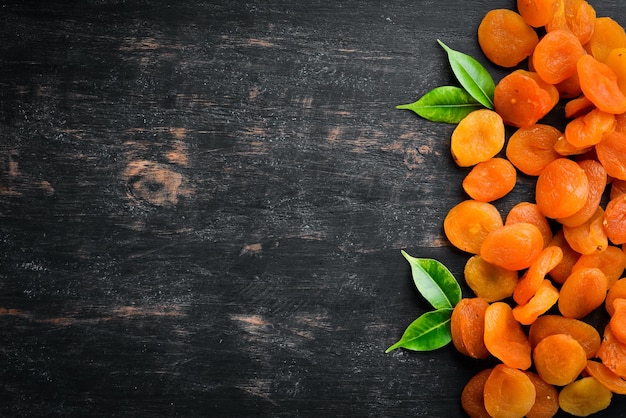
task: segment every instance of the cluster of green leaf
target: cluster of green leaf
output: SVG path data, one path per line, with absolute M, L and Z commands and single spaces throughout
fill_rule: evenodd
M 462 87 L 450 86 L 437 87 L 427 93 L 414 103 L 401 105 L 395 108 L 410 110 L 422 117 L 433 122 L 441 122 L 454 124 L 459 122 L 468 114 L 475 110 L 482 108 L 494 109 L 493 98 L 495 84 L 489 72 L 474 58 L 466 54 L 451 49 L 441 41 L 436 40 L 448 54 L 448 59 L 454 74 Z
M 462 297 L 461 288 L 451 272 L 438 260 L 423 258 L 414 258 L 402 250 L 403 255 L 411 266 L 412 275 L 416 288 L 435 310 L 424 313 L 408 326 L 400 340 L 387 349 L 387 353 L 399 347 L 411 350 L 420 351 L 434 350 L 443 347 L 451 341 L 450 321 L 453 309 Z
M 460 286 L 449 270 L 437 260 L 413 257 L 402 251 L 403 256 L 410 262 L 414 282 L 418 290 L 435 310 L 424 313 L 408 326 L 400 340 L 387 349 L 386 353 L 401 347 L 407 349 L 417 351 L 428 351 L 440 348 L 448 344 L 452 340 L 450 326 L 452 311 L 462 296 Z M 407 109 L 430 121 L 456 124 L 473 111 L 482 108 L 494 109 L 493 98 L 495 83 L 486 69 L 472 56 L 453 50 L 438 39 L 438 42 L 446 52 L 453 72 L 462 87 L 450 86 L 437 87 L 427 93 L 414 103 L 397 106 L 397 109 Z

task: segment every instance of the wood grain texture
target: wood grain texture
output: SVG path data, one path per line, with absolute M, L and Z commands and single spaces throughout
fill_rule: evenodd
M 484 365 L 462 357 L 450 346 L 433 353 L 383 352 L 428 305 L 415 293 L 401 248 L 416 256 L 439 258 L 459 277 L 467 256 L 450 249 L 441 227 L 446 211 L 463 197 L 460 185 L 464 172 L 454 166 L 447 147 L 452 126 L 430 123 L 394 108 L 439 85 L 455 83 L 437 39 L 483 60 L 474 35 L 482 14 L 494 7 L 514 8 L 514 1 L 419 1 L 414 4 L 388 1 L 229 1 L 99 0 L 52 2 L 0 1 L 0 395 L 0 414 L 7 416 L 304 416 L 463 416 L 458 397 L 467 379 Z M 599 12 L 623 20 L 625 6 L 617 0 L 592 2 Z M 532 181 L 522 178 L 514 194 L 498 203 L 503 212 L 532 189 Z M 617 398 L 605 416 L 622 416 L 625 402 Z M 496 79 L 504 72 L 489 66 Z

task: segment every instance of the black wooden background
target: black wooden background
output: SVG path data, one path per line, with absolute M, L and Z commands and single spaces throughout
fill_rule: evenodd
M 463 416 L 458 397 L 467 379 L 486 364 L 458 355 L 452 346 L 430 353 L 383 351 L 400 337 L 407 324 L 430 308 L 414 289 L 401 248 L 415 256 L 439 258 L 459 279 L 467 256 L 450 248 L 441 231 L 447 210 L 464 197 L 460 185 L 464 172 L 453 164 L 447 147 L 452 126 L 426 122 L 393 106 L 413 101 L 433 87 L 455 82 L 437 39 L 486 63 L 477 45 L 475 29 L 489 8 L 515 8 L 511 0 L 335 1 L 209 1 L 119 0 L 43 1 L 0 1 L 0 411 L 2 416 L 288 416 L 401 416 L 444 417 Z M 626 24 L 626 2 L 592 1 L 598 12 Z M 532 191 L 532 180 L 522 177 L 514 194 L 496 203 L 503 212 Z M 623 416 L 624 400 L 617 397 L 603 416 Z M 497 80 L 504 72 L 488 65 Z

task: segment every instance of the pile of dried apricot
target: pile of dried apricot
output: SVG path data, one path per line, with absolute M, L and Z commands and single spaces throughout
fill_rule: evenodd
M 451 319 L 452 343 L 462 354 L 475 358 L 495 357 L 497 365 L 474 376 L 467 384 L 460 399 L 464 410 L 472 417 L 552 417 L 559 409 L 576 416 L 585 416 L 608 408 L 613 394 L 626 394 L 626 255 L 622 246 L 626 241 L 626 31 L 613 18 L 596 16 L 594 8 L 585 0 L 517 0 L 517 10 L 498 9 L 487 12 L 478 28 L 478 42 L 486 57 L 495 65 L 513 69 L 496 84 L 493 96 L 494 108 L 471 111 L 455 128 L 451 140 L 451 153 L 458 166 L 471 168 L 462 186 L 469 198 L 451 209 L 444 221 L 444 231 L 451 244 L 470 255 L 464 270 L 465 282 L 475 294 L 456 304 Z M 519 202 L 504 217 L 494 203 L 515 188 L 518 174 L 536 179 L 534 194 L 527 202 Z M 566 126 L 564 130 L 539 122 L 560 103 L 565 105 Z M 607 310 L 608 325 L 600 330 L 584 320 L 599 308 Z M 507 139 L 505 125 L 515 130 Z

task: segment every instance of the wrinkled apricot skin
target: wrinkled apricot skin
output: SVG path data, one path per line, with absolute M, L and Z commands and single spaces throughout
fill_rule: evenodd
M 484 387 L 484 399 L 485 407 L 490 416 L 494 418 L 512 418 L 517 417 L 522 418 L 530 411 L 535 402 L 536 394 L 535 386 L 527 375 L 521 371 L 501 364 L 494 367 L 486 381 Z
M 546 337 L 538 343 L 533 352 L 534 365 L 540 377 L 547 383 L 559 386 L 564 386 L 574 381 L 584 369 L 587 363 L 587 359 L 585 351 L 575 339 L 566 334 L 554 334 Z
M 544 381 L 534 372 L 525 371 L 526 375 L 528 376 L 535 387 L 536 393 L 535 403 L 531 409 L 526 415 L 526 418 L 548 418 L 552 417 L 557 413 L 559 408 L 558 399 L 558 392 L 554 385 L 549 384 Z
M 484 343 L 484 338 L 485 312 L 489 304 L 482 298 L 474 297 L 476 298 L 464 298 L 454 307 L 451 318 L 451 332 L 453 345 L 461 353 L 472 358 L 481 359 L 488 357 L 489 353 Z
M 583 268 L 598 268 L 604 273 L 607 279 L 607 285 L 609 289 L 621 278 L 625 268 L 626 268 L 626 254 L 619 248 L 615 246 L 608 246 L 604 251 L 581 256 L 572 268 L 572 272 Z
M 622 343 L 614 336 L 610 326 L 608 323 L 604 329 L 604 333 L 601 345 L 597 353 L 597 357 L 601 360 L 604 365 L 621 378 L 626 378 L 626 345 Z
M 556 0 L 517 0 L 517 6 L 518 12 L 527 23 L 531 26 L 537 28 L 547 25 L 552 19 L 554 12 L 554 7 Z
M 556 283 L 563 284 L 572 272 L 572 269 L 581 256 L 580 254 L 573 250 L 565 238 L 564 234 L 562 229 L 558 229 L 549 245 L 552 246 L 558 246 L 562 251 L 563 256 L 561 262 L 549 272 L 549 275 Z
M 626 381 L 614 373 L 607 367 L 598 361 L 588 360 L 585 370 L 587 373 L 595 378 L 613 393 L 622 395 L 626 395 Z
M 612 243 L 617 245 L 626 243 L 626 195 L 623 195 L 611 200 L 607 203 L 602 222 L 603 230 L 606 234 L 608 238 Z
M 473 199 L 478 201 L 489 202 L 502 198 L 512 191 L 516 184 L 517 174 L 513 165 L 506 159 L 494 157 L 486 161 L 476 164 L 463 180 L 462 186 L 466 193 Z
M 604 211 L 599 205 L 596 211 L 591 218 L 584 223 L 574 227 L 563 226 L 565 237 L 572 248 L 579 253 L 584 255 L 604 251 L 608 245 L 608 238 L 603 223 L 605 219 Z
M 505 124 L 516 127 L 531 127 L 551 111 L 558 101 L 559 94 L 556 87 L 543 81 L 535 73 L 519 69 L 508 74 L 499 81 L 494 90 L 494 104 L 496 111 L 502 118 Z
M 580 148 L 593 146 L 600 142 L 603 138 L 604 134 L 612 132 L 615 128 L 616 123 L 614 114 L 601 111 L 600 109 L 594 109 L 584 115 L 576 118 L 568 123 L 565 130 L 565 137 L 567 141 L 576 147 Z
M 567 278 L 561 288 L 558 303 L 559 310 L 564 317 L 579 319 L 583 318 L 603 304 L 607 293 L 607 280 L 605 275 L 600 269 L 594 268 L 584 268 L 575 271 Z
M 609 324 L 611 331 L 617 340 L 622 344 L 626 344 L 626 299 L 620 298 L 615 300 L 613 304 L 614 308 L 614 313 L 611 318 Z
M 474 254 L 479 254 L 483 241 L 490 232 L 501 227 L 503 223 L 502 217 L 496 207 L 489 203 L 472 200 L 467 200 L 461 202 L 453 207 L 448 213 L 444 219 L 444 233 L 453 246 L 463 251 Z
M 559 130 L 549 125 L 541 124 L 536 124 L 525 128 L 520 128 L 513 133 L 510 137 L 506 147 L 506 155 L 510 162 L 518 169 L 525 174 L 532 176 L 538 176 L 547 164 L 561 157 L 554 148 L 557 141 L 562 134 Z
M 485 407 L 484 400 L 484 389 L 485 383 L 491 373 L 492 369 L 488 368 L 479 372 L 470 379 L 466 384 L 461 394 L 461 403 L 464 410 L 470 418 L 491 418 Z
M 552 84 L 557 84 L 576 74 L 577 70 L 577 61 L 586 53 L 578 38 L 571 31 L 565 30 L 554 30 L 546 34 L 538 43 L 533 54 L 533 61 L 534 69 L 545 82 Z
M 538 36 L 534 29 L 528 25 L 518 13 L 508 9 L 493 9 L 484 16 L 478 28 L 478 42 L 483 52 L 492 63 L 504 67 L 514 67 L 530 55 L 533 51 L 538 41 Z
M 513 314 L 516 320 L 523 325 L 529 325 L 535 322 L 539 316 L 547 312 L 557 301 L 559 297 L 559 291 L 553 286 L 551 281 L 547 279 L 544 279 L 535 293 L 528 302 L 522 305 L 518 305 L 513 308 Z
M 497 358 L 509 367 L 525 370 L 531 366 L 531 348 L 527 337 L 519 322 L 516 321 L 513 315 L 511 306 L 504 302 L 493 302 L 487 309 L 485 313 L 485 324 L 484 341 L 487 348 L 492 355 Z
M 559 334 L 566 334 L 577 340 L 585 352 L 588 359 L 594 358 L 601 344 L 601 337 L 597 330 L 591 325 L 583 321 L 577 319 L 564 317 L 560 315 L 543 315 L 536 320 L 530 327 L 529 332 L 529 342 L 533 350 L 541 340 L 550 335 Z
M 579 166 L 583 169 L 587 177 L 589 186 L 588 196 L 584 206 L 577 212 L 567 217 L 556 220 L 563 225 L 570 227 L 576 227 L 588 221 L 596 212 L 601 202 L 602 196 L 607 184 L 607 174 L 602 164 L 595 160 L 588 159 L 578 162 Z
M 626 299 L 626 278 L 621 278 L 611 285 L 608 291 L 605 301 L 605 308 L 608 314 L 611 316 L 613 315 L 615 310 L 614 303 L 616 299 Z
M 530 267 L 533 262 L 538 258 L 543 248 L 543 238 L 541 233 L 535 225 L 527 223 L 517 223 L 502 226 L 491 231 L 485 238 L 481 246 L 480 254 L 483 259 L 488 262 L 510 270 L 521 270 Z
M 608 113 L 619 114 L 626 112 L 626 97 L 619 87 L 616 76 L 609 66 L 597 60 L 589 55 L 584 55 L 577 61 L 577 70 L 581 89 L 587 98 L 600 110 Z
M 561 409 L 571 415 L 583 417 L 594 414 L 606 409 L 610 405 L 612 397 L 612 392 L 591 375 L 575 381 L 563 388 L 559 394 L 559 405 Z
M 570 216 L 582 209 L 586 202 L 589 192 L 589 182 L 587 176 L 582 168 L 575 162 L 566 158 L 560 158 L 553 161 L 546 166 L 539 176 L 537 180 L 535 192 L 536 202 L 541 212 L 548 218 L 562 218 Z
M 547 246 L 540 254 L 525 273 L 519 281 L 514 291 L 513 296 L 516 303 L 520 304 L 524 304 L 528 302 L 539 288 L 549 272 L 560 263 L 563 257 L 563 253 L 560 247 L 556 246 Z
M 452 157 L 459 166 L 464 167 L 469 167 L 488 160 L 498 154 L 503 147 L 505 142 L 505 130 L 503 121 L 501 116 L 494 111 L 486 109 L 481 109 L 472 112 L 458 123 L 453 132 L 451 138 L 451 149 Z
M 618 85 L 621 91 L 626 95 L 626 48 L 616 48 L 611 51 L 608 56 L 605 63 L 609 66 L 616 76 Z
M 626 180 L 626 133 L 615 131 L 604 135 L 600 143 L 596 144 L 595 149 L 598 159 L 605 169 L 609 176 L 622 180 Z
M 465 265 L 464 272 L 465 283 L 470 287 L 476 296 L 482 298 L 488 302 L 493 302 L 502 300 L 511 296 L 518 283 L 518 272 L 505 269 L 487 262 L 478 255 L 474 255 L 468 259 Z
M 529 202 L 520 202 L 511 208 L 508 213 L 505 220 L 505 224 L 524 223 L 529 223 L 534 225 L 538 228 L 542 235 L 544 240 L 544 248 L 547 247 L 553 238 L 553 235 L 551 227 L 548 221 L 538 208 L 536 204 Z
M 597 17 L 594 22 L 594 30 L 589 40 L 585 45 L 585 47 L 589 54 L 599 61 L 605 63 L 611 51 L 617 48 L 622 48 L 626 47 L 626 33 L 620 24 L 610 17 Z

